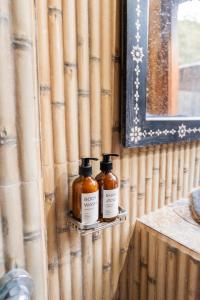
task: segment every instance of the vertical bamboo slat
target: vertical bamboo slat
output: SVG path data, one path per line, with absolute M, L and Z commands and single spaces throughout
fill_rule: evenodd
M 100 3 L 101 16 L 100 20 L 101 28 L 101 35 L 100 39 L 101 43 L 101 125 L 102 147 L 102 152 L 110 152 L 112 149 L 112 134 L 111 136 L 112 129 L 111 92 L 111 28 L 110 20 L 111 16 L 111 1 L 102 0 Z M 103 297 L 104 300 L 110 299 L 111 295 L 110 285 L 111 281 L 112 255 L 112 229 L 106 229 L 103 233 Z
M 165 199 L 165 203 L 166 205 L 170 203 L 171 202 L 172 184 L 172 176 L 173 158 L 173 145 L 171 144 L 169 144 L 167 148 L 167 156 L 166 175 L 166 186 Z
M 146 149 L 139 149 L 138 162 L 138 193 L 137 214 L 138 217 L 142 216 L 145 212 L 145 176 L 146 168 L 145 170 L 146 156 Z
M 71 231 L 70 234 L 70 243 L 71 249 L 70 253 L 71 259 L 71 264 L 72 284 L 72 298 L 73 300 L 77 300 L 82 299 L 82 294 L 83 296 L 82 289 L 82 285 L 83 287 L 82 280 L 82 262 L 81 257 L 82 253 L 81 248 L 81 242 L 80 238 L 79 233 L 75 232 L 76 231 Z
M 148 242 L 148 300 L 155 299 L 156 295 L 156 265 L 157 267 L 156 260 L 156 237 L 152 235 L 149 235 Z
M 140 299 L 142 300 L 146 300 L 147 298 L 148 286 L 147 282 L 148 284 L 148 233 L 144 231 L 141 231 L 141 245 L 140 264 L 141 268 L 140 277 Z
M 160 166 L 159 183 L 159 208 L 163 207 L 165 204 L 165 198 L 166 180 L 166 145 L 162 145 L 161 147 L 160 154 Z
M 199 275 L 200 277 L 199 270 L 199 262 L 192 258 L 190 258 L 189 261 L 189 268 L 188 277 L 189 275 L 188 281 L 188 285 L 187 298 L 188 300 L 199 299 L 200 295 L 199 286 Z
M 93 237 L 93 249 L 94 253 L 93 266 L 93 272 L 94 276 L 93 285 L 93 298 L 98 300 L 102 299 L 102 291 L 103 287 L 102 282 L 102 233 L 99 235 L 94 234 Z M 118 273 L 119 275 L 119 272 Z
M 93 298 L 93 273 L 92 275 L 93 269 L 93 264 L 92 266 L 93 260 L 93 255 L 92 240 L 92 236 L 91 234 L 82 237 L 82 270 L 83 278 L 82 276 L 83 284 L 83 299 L 85 299 L 92 300 Z
M 78 0 L 76 3 L 76 10 L 77 32 L 77 44 L 78 66 L 78 84 L 79 106 L 78 105 L 79 112 L 79 142 L 80 156 L 82 157 L 90 155 L 90 102 L 89 79 L 89 54 L 88 21 L 88 0 Z
M 152 197 L 154 197 L 154 195 L 152 193 L 152 185 L 153 167 L 153 147 L 149 147 L 147 151 L 146 160 L 146 179 L 145 177 L 146 183 L 146 188 L 145 195 L 146 195 L 145 199 L 146 205 L 145 209 L 145 213 L 149 213 L 151 211 Z
M 91 124 L 91 156 L 100 158 L 101 152 L 101 114 L 99 113 L 101 110 L 101 92 L 100 69 L 100 64 L 101 60 L 100 53 L 100 0 L 94 0 L 96 1 L 89 0 L 89 38 L 90 54 L 89 52 L 90 58 L 90 96 L 91 100 L 90 102 L 91 112 L 90 116 Z M 96 176 L 99 172 L 99 162 L 93 162 L 93 172 Z
M 177 270 L 177 279 L 178 277 L 177 284 L 177 300 L 181 300 L 186 298 L 187 288 L 188 267 L 188 257 L 187 255 L 183 253 L 179 253 L 178 260 L 177 265 L 178 263 Z
M 177 271 L 176 267 L 177 253 L 177 249 L 173 247 L 169 246 L 167 248 L 167 273 L 166 292 L 166 299 L 168 300 L 177 298 L 176 297 L 176 277 Z
M 153 175 L 152 198 L 152 210 L 154 210 L 158 208 L 159 198 L 159 182 L 160 164 L 159 166 L 160 160 L 160 146 L 158 145 L 154 147 L 153 164 Z
M 52 113 L 53 129 L 54 157 L 54 163 L 58 172 L 60 172 L 59 167 L 66 165 L 66 150 L 65 117 L 64 83 L 63 52 L 62 27 L 62 4 L 61 0 L 48 0 L 49 47 L 50 55 L 51 92 Z M 55 203 L 52 203 L 51 210 L 51 216 L 50 214 L 47 222 L 48 226 L 48 248 L 49 282 L 49 295 L 50 299 L 56 299 L 60 297 L 60 290 L 59 273 L 58 266 L 59 268 L 58 253 L 58 242 L 56 230 L 56 216 L 59 217 L 59 211 L 56 212 L 56 203 L 63 200 L 58 198 L 58 194 L 55 194 Z M 58 191 L 58 184 L 55 180 L 55 187 L 57 193 Z M 55 179 L 59 177 L 56 173 L 55 175 Z
M 183 179 L 183 197 L 187 198 L 189 193 L 189 184 L 190 168 L 190 143 L 186 143 L 185 145 L 184 158 L 184 168 L 183 172 L 184 170 Z
M 78 120 L 78 94 L 77 71 L 77 47 L 76 24 L 76 1 L 64 0 L 63 2 L 63 20 L 64 64 L 65 95 L 65 100 L 66 108 L 65 112 L 66 116 L 66 127 L 67 149 L 68 173 L 68 195 L 65 195 L 67 202 L 67 208 L 70 209 L 72 200 L 72 183 L 78 174 L 79 156 Z M 81 249 L 81 242 L 79 234 L 73 232 L 67 237 L 68 245 L 63 247 L 63 252 L 65 259 L 71 261 L 71 265 L 67 265 L 67 270 L 63 268 L 63 285 L 64 299 L 81 299 L 82 295 Z M 68 288 L 65 288 L 67 279 L 70 283 L 71 287 L 71 296 Z M 70 244 L 70 257 L 68 257 L 68 252 L 69 242 Z M 65 235 L 62 239 L 66 239 Z M 71 274 L 71 281 L 70 278 L 70 272 Z
M 200 166 L 200 142 L 198 141 L 197 140 L 196 146 L 196 150 L 195 163 L 194 178 L 194 187 L 198 187 L 199 183 Z
M 49 49 L 48 26 L 48 20 L 47 1 L 37 0 L 36 6 L 37 10 L 37 26 L 38 45 L 37 43 L 38 51 L 38 76 L 40 95 L 40 111 L 41 133 L 41 159 L 44 182 L 45 204 L 45 211 L 48 215 L 48 208 L 51 207 L 51 202 L 54 197 L 54 177 L 53 146 L 52 125 L 51 102 L 51 91 L 50 78 L 49 55 Z
M 130 201 L 129 205 L 130 209 L 130 217 L 129 215 L 130 221 L 130 229 L 131 233 L 133 232 L 134 224 L 135 221 L 138 214 L 137 208 L 137 204 L 138 186 L 138 149 L 132 149 L 130 152 Z
M 171 198 L 172 202 L 176 201 L 177 199 L 177 193 L 178 177 L 178 159 L 179 149 L 179 145 L 175 145 L 174 147 L 173 156 L 173 162 L 172 179 L 172 191 Z
M 116 0 L 112 0 L 111 3 L 111 51 L 110 55 L 112 56 L 111 69 L 111 82 L 112 114 L 112 152 L 120 154 L 119 131 L 119 112 L 120 86 L 119 82 L 120 78 L 120 67 L 119 63 L 120 47 L 120 1 Z M 112 263 L 111 286 L 111 298 L 116 294 L 119 277 L 120 271 L 120 224 L 112 229 Z M 117 176 L 120 184 L 121 179 L 120 172 L 120 158 L 115 158 L 113 161 L 113 171 Z
M 196 142 L 192 142 L 190 145 L 190 164 L 189 169 L 190 167 L 189 180 L 189 194 L 194 186 L 194 179 L 195 169 L 195 165 L 196 149 Z
M 90 156 L 90 120 L 91 116 L 90 111 L 90 97 L 89 70 L 89 38 L 88 13 L 89 7 L 88 0 L 83 0 L 85 1 L 78 0 L 76 10 L 77 8 L 77 33 L 78 75 L 78 83 L 79 105 L 79 142 L 80 156 Z M 92 275 L 93 266 L 92 249 L 92 236 L 87 236 L 82 239 L 82 269 L 83 277 L 82 281 L 83 287 L 83 298 L 88 299 L 92 299 L 93 276 Z
M 13 44 L 15 60 L 15 70 L 17 107 L 18 121 L 18 134 L 20 137 L 19 151 L 20 173 L 22 182 L 21 189 L 21 194 L 23 202 L 24 240 L 26 259 L 26 268 L 31 274 L 34 280 L 36 288 L 33 297 L 35 299 L 47 299 L 46 273 L 46 256 L 44 242 L 44 227 L 43 229 L 44 219 L 43 210 L 40 187 L 41 187 L 40 158 L 39 149 L 38 114 L 38 96 L 35 89 L 36 85 L 35 81 L 36 77 L 35 52 L 35 39 L 34 32 L 33 7 L 31 1 L 25 1 L 20 0 L 12 2 L 13 22 Z M 24 14 L 24 9 L 27 13 Z
M 90 102 L 91 112 L 90 116 L 91 128 L 91 156 L 100 158 L 101 154 L 101 114 L 99 113 L 101 110 L 101 93 L 100 70 L 100 64 L 101 60 L 100 53 L 100 0 L 89 0 L 89 42 L 90 50 L 89 54 L 90 64 Z M 94 272 L 93 281 L 93 295 L 94 299 L 102 299 L 102 235 L 100 235 L 96 238 L 94 234 L 93 239 L 93 268 Z M 93 163 L 93 174 L 96 175 L 99 173 L 99 161 Z
M 177 199 L 181 199 L 183 195 L 183 179 L 184 163 L 184 146 L 183 142 L 180 146 L 179 151 L 178 169 L 178 178 L 177 195 Z
M 156 295 L 158 299 L 165 299 L 165 290 L 166 282 L 165 278 L 166 270 L 166 243 L 162 241 L 159 241 L 157 248 L 157 264 L 159 267 L 157 268 L 156 281 Z
M 126 299 L 127 297 L 127 269 L 126 271 L 127 265 L 125 263 L 128 250 L 129 238 L 129 232 L 130 228 L 129 223 L 129 217 L 128 217 L 126 222 L 125 223 L 121 225 L 120 240 L 120 265 L 121 271 L 123 267 L 125 269 L 122 271 L 122 275 L 120 279 L 121 282 L 120 287 L 120 293 L 119 295 L 120 299 Z M 129 211 L 129 204 L 130 186 L 129 173 L 130 175 L 129 166 L 129 149 L 123 149 L 121 153 L 121 181 L 120 188 L 121 186 L 120 199 L 120 203 L 122 207 Z
M 76 30 L 76 0 L 63 0 L 63 41 L 64 63 L 64 79 L 65 87 L 66 123 L 67 150 L 68 170 L 68 176 L 70 180 L 77 176 L 78 168 L 79 152 L 78 129 L 78 98 L 77 94 L 78 90 L 77 83 L 77 53 Z
M 137 229 L 137 224 L 136 226 L 133 237 L 133 245 L 132 249 L 133 253 L 132 262 L 132 269 L 130 274 L 129 272 L 129 298 L 132 299 L 139 299 L 140 297 L 140 261 L 141 241 L 141 236 L 140 231 L 141 233 L 139 226 Z
M 11 21 L 12 16 L 10 13 L 9 1 L 1 1 L 0 6 L 0 15 L 2 16 L 0 20 L 0 40 L 2 41 L 0 47 L 0 130 L 0 185 L 1 223 L 3 228 L 0 227 L 1 237 L 2 241 L 2 228 L 3 230 L 3 244 L 0 248 L 4 247 L 4 256 L 1 250 L 0 258 L 1 274 L 15 265 L 24 266 L 23 228 L 22 219 L 22 212 L 20 194 L 20 184 L 18 158 L 16 123 L 15 94 L 14 77 L 14 70 L 12 53 L 11 48 Z M 13 216 L 13 210 L 15 213 Z

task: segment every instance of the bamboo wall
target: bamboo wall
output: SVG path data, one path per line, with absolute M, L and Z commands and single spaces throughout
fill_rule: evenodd
M 128 277 L 128 266 L 133 266 L 135 262 L 125 260 L 136 217 L 188 194 L 191 187 L 199 185 L 200 159 L 200 143 L 196 142 L 177 145 L 165 145 L 131 150 L 120 147 L 119 130 L 119 94 L 120 40 L 119 36 L 120 0 L 12 0 L 0 0 L 0 181 L 0 194 L 2 227 L 0 231 L 0 266 L 1 273 L 16 265 L 26 267 L 35 280 L 35 293 L 33 299 L 64 299 L 68 300 L 95 299 L 128 299 L 129 282 Z M 71 206 L 71 185 L 78 172 L 79 157 L 91 155 L 100 158 L 101 152 L 120 152 L 120 159 L 114 159 L 114 172 L 118 175 L 121 185 L 121 203 L 128 211 L 128 219 L 126 223 L 104 231 L 100 236 L 89 236 L 82 237 L 74 231 L 69 231 L 65 217 L 66 212 Z M 93 163 L 94 173 L 98 172 L 98 163 Z M 122 274 L 118 285 L 119 274 L 123 268 Z M 46 245 L 44 238 L 46 231 Z

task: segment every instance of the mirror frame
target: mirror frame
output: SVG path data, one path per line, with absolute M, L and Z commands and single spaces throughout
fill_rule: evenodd
M 121 132 L 123 145 L 130 148 L 165 143 L 195 140 L 200 140 L 200 119 L 189 117 L 156 117 L 155 120 L 146 119 L 146 104 L 147 76 L 148 50 L 147 46 L 148 38 L 148 13 L 149 7 L 148 0 L 123 0 L 122 29 L 122 62 L 121 66 L 122 70 L 121 91 Z

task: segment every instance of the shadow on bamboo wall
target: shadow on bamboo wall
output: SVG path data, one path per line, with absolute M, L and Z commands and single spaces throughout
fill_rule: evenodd
M 0 46 L 0 192 L 2 227 L 0 231 L 0 269 L 1 273 L 17 265 L 24 267 L 31 273 L 35 282 L 35 293 L 33 299 L 64 299 L 68 300 L 95 299 L 131 299 L 134 263 L 132 255 L 126 260 L 128 248 L 136 217 L 187 195 L 191 187 L 199 185 L 200 151 L 200 143 L 196 142 L 177 145 L 165 145 L 131 150 L 120 147 L 119 130 L 120 43 L 120 0 L 13 0 L 0 1 L 0 37 L 3 42 Z M 128 211 L 128 219 L 126 223 L 106 230 L 98 237 L 90 235 L 81 238 L 79 234 L 68 229 L 65 218 L 66 212 L 71 206 L 71 185 L 78 173 L 79 157 L 91 155 L 100 158 L 102 152 L 118 152 L 122 158 L 114 160 L 114 172 L 118 175 L 121 185 L 121 203 Z M 99 171 L 97 163 L 93 165 L 95 174 Z M 45 229 L 47 231 L 46 246 L 44 238 Z M 46 262 L 48 257 L 48 277 Z M 122 269 L 120 280 L 118 285 L 119 276 Z

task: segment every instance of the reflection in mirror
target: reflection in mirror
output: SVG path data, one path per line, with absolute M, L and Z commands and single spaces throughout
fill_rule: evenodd
M 149 26 L 148 49 L 147 104 L 147 117 L 158 116 L 200 117 L 200 0 L 150 0 L 149 13 Z

